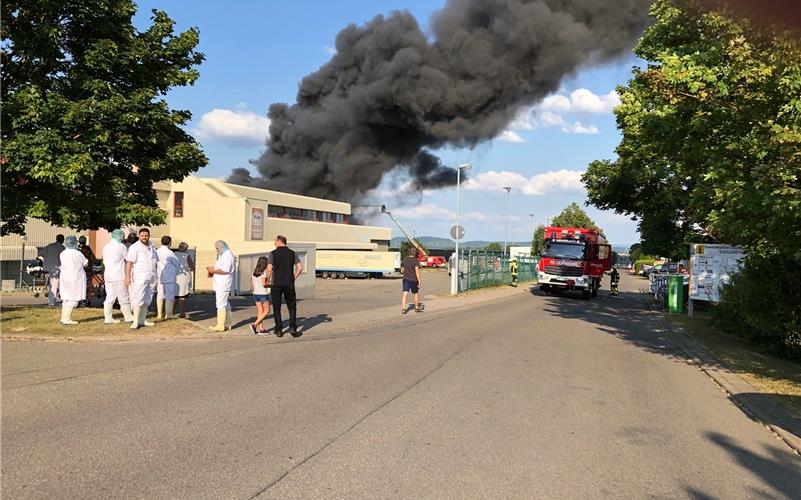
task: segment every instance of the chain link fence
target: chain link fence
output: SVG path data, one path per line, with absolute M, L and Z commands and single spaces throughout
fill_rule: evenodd
M 460 292 L 495 286 L 508 285 L 512 283 L 510 264 L 510 256 L 497 252 L 466 250 L 460 252 L 458 260 L 459 277 L 458 281 Z M 538 259 L 531 257 L 516 257 L 518 264 L 518 282 L 524 282 L 536 280 Z

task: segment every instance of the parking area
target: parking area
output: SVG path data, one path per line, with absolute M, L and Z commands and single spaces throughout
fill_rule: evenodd
M 314 309 L 335 309 L 341 313 L 354 312 L 398 304 L 401 296 L 401 276 L 399 274 L 386 276 L 380 279 L 325 279 L 317 278 L 315 284 L 315 298 L 305 301 L 306 304 L 314 304 Z M 436 296 L 442 296 L 450 293 L 450 278 L 446 269 L 423 269 L 421 277 L 422 285 L 420 290 L 424 300 Z

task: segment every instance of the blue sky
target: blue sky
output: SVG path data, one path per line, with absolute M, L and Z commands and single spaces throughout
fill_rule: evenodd
M 176 22 L 178 31 L 195 25 L 200 31 L 200 50 L 206 56 L 197 85 L 173 90 L 168 97 L 171 107 L 190 110 L 194 118 L 187 128 L 198 138 L 211 162 L 198 175 L 223 178 L 235 167 L 251 168 L 248 161 L 263 152 L 267 125 L 266 110 L 272 102 L 294 102 L 299 80 L 328 61 L 337 33 L 349 23 L 360 24 L 379 14 L 408 9 L 425 27 L 431 14 L 445 3 L 414 0 L 387 0 L 332 2 L 298 0 L 291 2 L 246 0 L 222 3 L 205 1 L 153 0 L 138 2 L 137 26 L 145 27 L 152 8 L 164 9 Z M 548 97 L 540 106 L 527 110 L 499 137 L 472 150 L 442 150 L 435 152 L 449 165 L 471 162 L 470 181 L 461 189 L 461 222 L 469 240 L 529 239 L 534 223 L 543 223 L 574 200 L 583 206 L 585 194 L 577 179 L 592 160 L 611 157 L 620 138 L 611 109 L 615 104 L 614 87 L 627 81 L 636 59 L 629 57 L 605 66 L 585 69 L 563 82 L 559 94 Z M 419 198 L 398 197 L 396 193 L 403 185 L 403 179 L 388 180 L 374 192 L 375 200 L 389 205 L 404 225 L 418 235 L 447 237 L 455 213 L 455 188 L 425 193 Z M 637 242 L 636 223 L 623 216 L 586 207 L 589 214 L 604 230 L 615 246 Z M 500 188 L 506 184 L 514 187 L 509 195 Z M 389 221 L 378 218 L 373 222 L 388 226 Z

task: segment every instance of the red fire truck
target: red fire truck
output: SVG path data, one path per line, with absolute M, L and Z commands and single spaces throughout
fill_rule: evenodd
M 612 268 L 612 250 L 605 237 L 598 228 L 545 227 L 543 251 L 538 266 L 538 280 L 542 291 L 547 295 L 554 291 L 572 290 L 580 291 L 585 299 L 596 296 L 604 273 Z

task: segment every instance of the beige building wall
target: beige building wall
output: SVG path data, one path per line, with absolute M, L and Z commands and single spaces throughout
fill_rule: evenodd
M 391 238 L 390 228 L 267 217 L 270 204 L 287 207 L 346 214 L 351 214 L 350 204 L 230 184 L 214 179 L 189 176 L 182 181 L 158 183 L 154 186 L 160 207 L 168 212 L 167 224 L 151 228 L 151 234 L 157 242 L 163 234 L 170 234 L 175 248 L 180 242 L 185 242 L 192 248 L 196 248 L 196 289 L 210 289 L 211 282 L 204 269 L 214 265 L 216 258 L 214 243 L 218 240 L 224 240 L 235 254 L 247 254 L 274 250 L 273 240 L 277 234 L 285 235 L 290 243 L 315 244 L 318 249 L 349 249 L 376 250 L 380 246 L 375 242 L 388 242 Z M 261 238 L 254 238 L 252 214 L 254 209 L 260 210 L 263 216 Z M 174 217 L 175 192 L 183 192 L 183 217 Z

